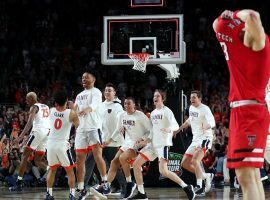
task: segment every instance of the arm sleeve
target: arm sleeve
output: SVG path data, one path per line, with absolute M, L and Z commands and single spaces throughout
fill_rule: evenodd
M 210 128 L 214 128 L 216 126 L 214 117 L 209 107 L 206 107 L 205 110 L 205 116 L 207 123 L 212 127 Z
M 146 138 L 149 138 L 151 128 L 151 124 L 149 118 L 144 114 L 143 113 L 141 119 L 143 123 L 143 125 L 146 131 L 145 132 L 143 137 L 144 141 Z
M 174 116 L 173 112 L 170 110 L 169 109 L 167 113 L 168 115 L 168 119 L 170 123 L 170 127 L 167 128 L 170 128 L 171 131 L 175 131 L 179 129 L 179 125 Z
M 92 93 L 92 100 L 90 106 L 93 111 L 96 111 L 101 103 L 102 103 L 102 93 L 100 91 L 96 91 Z
M 113 133 L 111 137 L 112 140 L 117 141 L 118 137 L 120 137 L 121 132 L 120 134 L 119 130 L 122 124 L 121 125 L 121 121 L 122 115 L 120 115 L 122 114 L 118 115 L 117 124 L 116 128 Z

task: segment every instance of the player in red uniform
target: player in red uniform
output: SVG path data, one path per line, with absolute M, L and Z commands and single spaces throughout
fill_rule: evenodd
M 222 47 L 230 72 L 230 87 L 229 100 L 231 108 L 230 125 L 228 153 L 228 168 L 236 168 L 236 174 L 239 182 L 242 188 L 244 200 L 251 199 L 265 199 L 264 190 L 260 178 L 259 168 L 263 166 L 264 158 L 263 160 L 269 121 L 269 114 L 267 110 L 265 99 L 265 90 L 270 74 L 270 45 L 269 38 L 265 33 L 261 21 L 259 13 L 252 10 L 242 10 L 233 12 L 226 10 L 214 21 L 213 26 L 216 36 Z

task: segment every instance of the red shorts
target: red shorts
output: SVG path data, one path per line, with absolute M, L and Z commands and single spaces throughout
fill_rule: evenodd
M 231 109 L 230 123 L 229 132 L 228 157 L 227 164 L 228 168 L 251 167 L 261 168 L 263 166 L 264 158 L 264 154 L 266 143 L 267 133 L 268 135 L 269 120 L 270 116 L 266 106 L 262 105 L 247 105 L 234 108 Z

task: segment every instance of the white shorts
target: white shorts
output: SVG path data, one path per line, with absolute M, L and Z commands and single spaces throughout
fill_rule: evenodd
M 265 153 L 264 157 L 266 161 L 270 164 L 270 135 L 268 135 L 267 138 L 266 144 Z
M 137 147 L 135 147 L 135 142 L 130 141 L 126 141 L 120 148 L 121 151 L 124 152 L 128 150 L 134 150 L 135 152 L 136 153 L 137 153 L 139 148 Z
M 200 140 L 192 141 L 192 142 L 188 148 L 185 153 L 185 157 L 186 156 L 192 157 L 197 149 L 199 149 L 199 148 L 203 150 L 204 152 L 204 153 L 209 149 L 211 149 L 212 145 L 212 138 L 206 137 L 205 137 Z
M 155 148 L 150 144 L 148 144 L 148 145 L 144 147 L 144 148 L 140 150 L 139 154 L 147 161 L 152 161 L 156 159 L 158 156 L 159 160 L 162 158 L 166 160 L 170 159 L 169 158 L 169 148 L 170 148 L 169 146 L 165 146 L 157 148 Z
M 47 145 L 47 155 L 48 165 L 53 169 L 58 168 L 56 167 L 61 166 L 65 168 L 65 169 L 69 169 L 75 167 L 75 165 L 70 149 L 70 145 L 68 142 L 64 141 L 56 141 L 48 140 Z
M 41 155 L 45 155 L 46 150 L 46 146 L 47 138 L 49 133 L 49 129 L 44 128 L 40 128 L 38 129 L 32 130 L 30 134 L 29 138 L 26 144 L 26 148 L 27 148 L 33 151 L 36 151 L 36 153 Z
M 91 130 L 79 132 L 76 133 L 75 140 L 75 151 L 78 152 L 82 152 L 87 153 L 92 150 L 93 147 L 97 144 L 103 144 L 102 135 L 100 129 L 96 129 L 98 130 Z

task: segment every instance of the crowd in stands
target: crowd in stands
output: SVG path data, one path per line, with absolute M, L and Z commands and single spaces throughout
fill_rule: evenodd
M 44 1 L 16 0 L 12 1 L 2 0 L 0 4 L 0 117 L 0 180 L 4 181 L 10 185 L 14 185 L 24 142 L 20 144 L 14 142 L 14 138 L 16 138 L 27 122 L 28 110 L 25 101 L 26 92 L 33 91 L 37 92 L 40 101 L 52 106 L 52 94 L 61 87 L 67 90 L 72 101 L 81 89 L 81 75 L 85 69 L 93 69 L 97 71 L 97 87 L 103 90 L 105 83 L 112 82 L 118 86 L 118 95 L 120 99 L 126 96 L 131 96 L 135 97 L 142 110 L 151 111 L 152 95 L 155 88 L 165 87 L 165 73 L 153 67 L 148 67 L 146 75 L 130 69 L 132 67 L 112 67 L 102 66 L 100 62 L 100 46 L 102 39 L 102 16 L 108 15 L 129 14 L 120 12 L 126 9 L 125 3 L 118 4 L 116 0 L 111 1 L 111 5 L 118 5 L 114 7 L 109 4 L 102 4 L 103 8 L 96 8 L 96 2 L 80 0 L 73 3 L 66 1 L 42 0 Z M 180 80 L 181 87 L 187 94 L 194 89 L 201 90 L 204 96 L 203 102 L 210 107 L 216 120 L 215 138 L 215 144 L 205 159 L 204 164 L 209 170 L 222 175 L 224 171 L 223 164 L 226 157 L 226 147 L 228 139 L 229 109 L 227 100 L 228 88 L 228 73 L 225 61 L 219 47 L 215 40 L 211 24 L 213 20 L 222 10 L 219 4 L 215 12 L 210 12 L 203 0 L 196 2 L 196 7 L 192 7 L 192 1 L 185 3 L 181 1 L 172 5 L 172 1 L 167 0 L 167 9 L 159 9 L 160 12 L 173 14 L 183 12 L 185 19 L 185 40 L 187 47 L 187 63 L 180 66 L 181 75 Z M 40 170 L 30 161 L 25 181 L 33 185 L 43 185 L 46 174 Z M 66 180 L 60 180 L 63 176 L 59 176 L 59 182 L 64 184 Z M 228 183 L 228 176 L 224 175 L 224 180 Z M 130 10 L 131 15 L 135 12 Z M 269 166 L 265 168 L 269 171 Z

